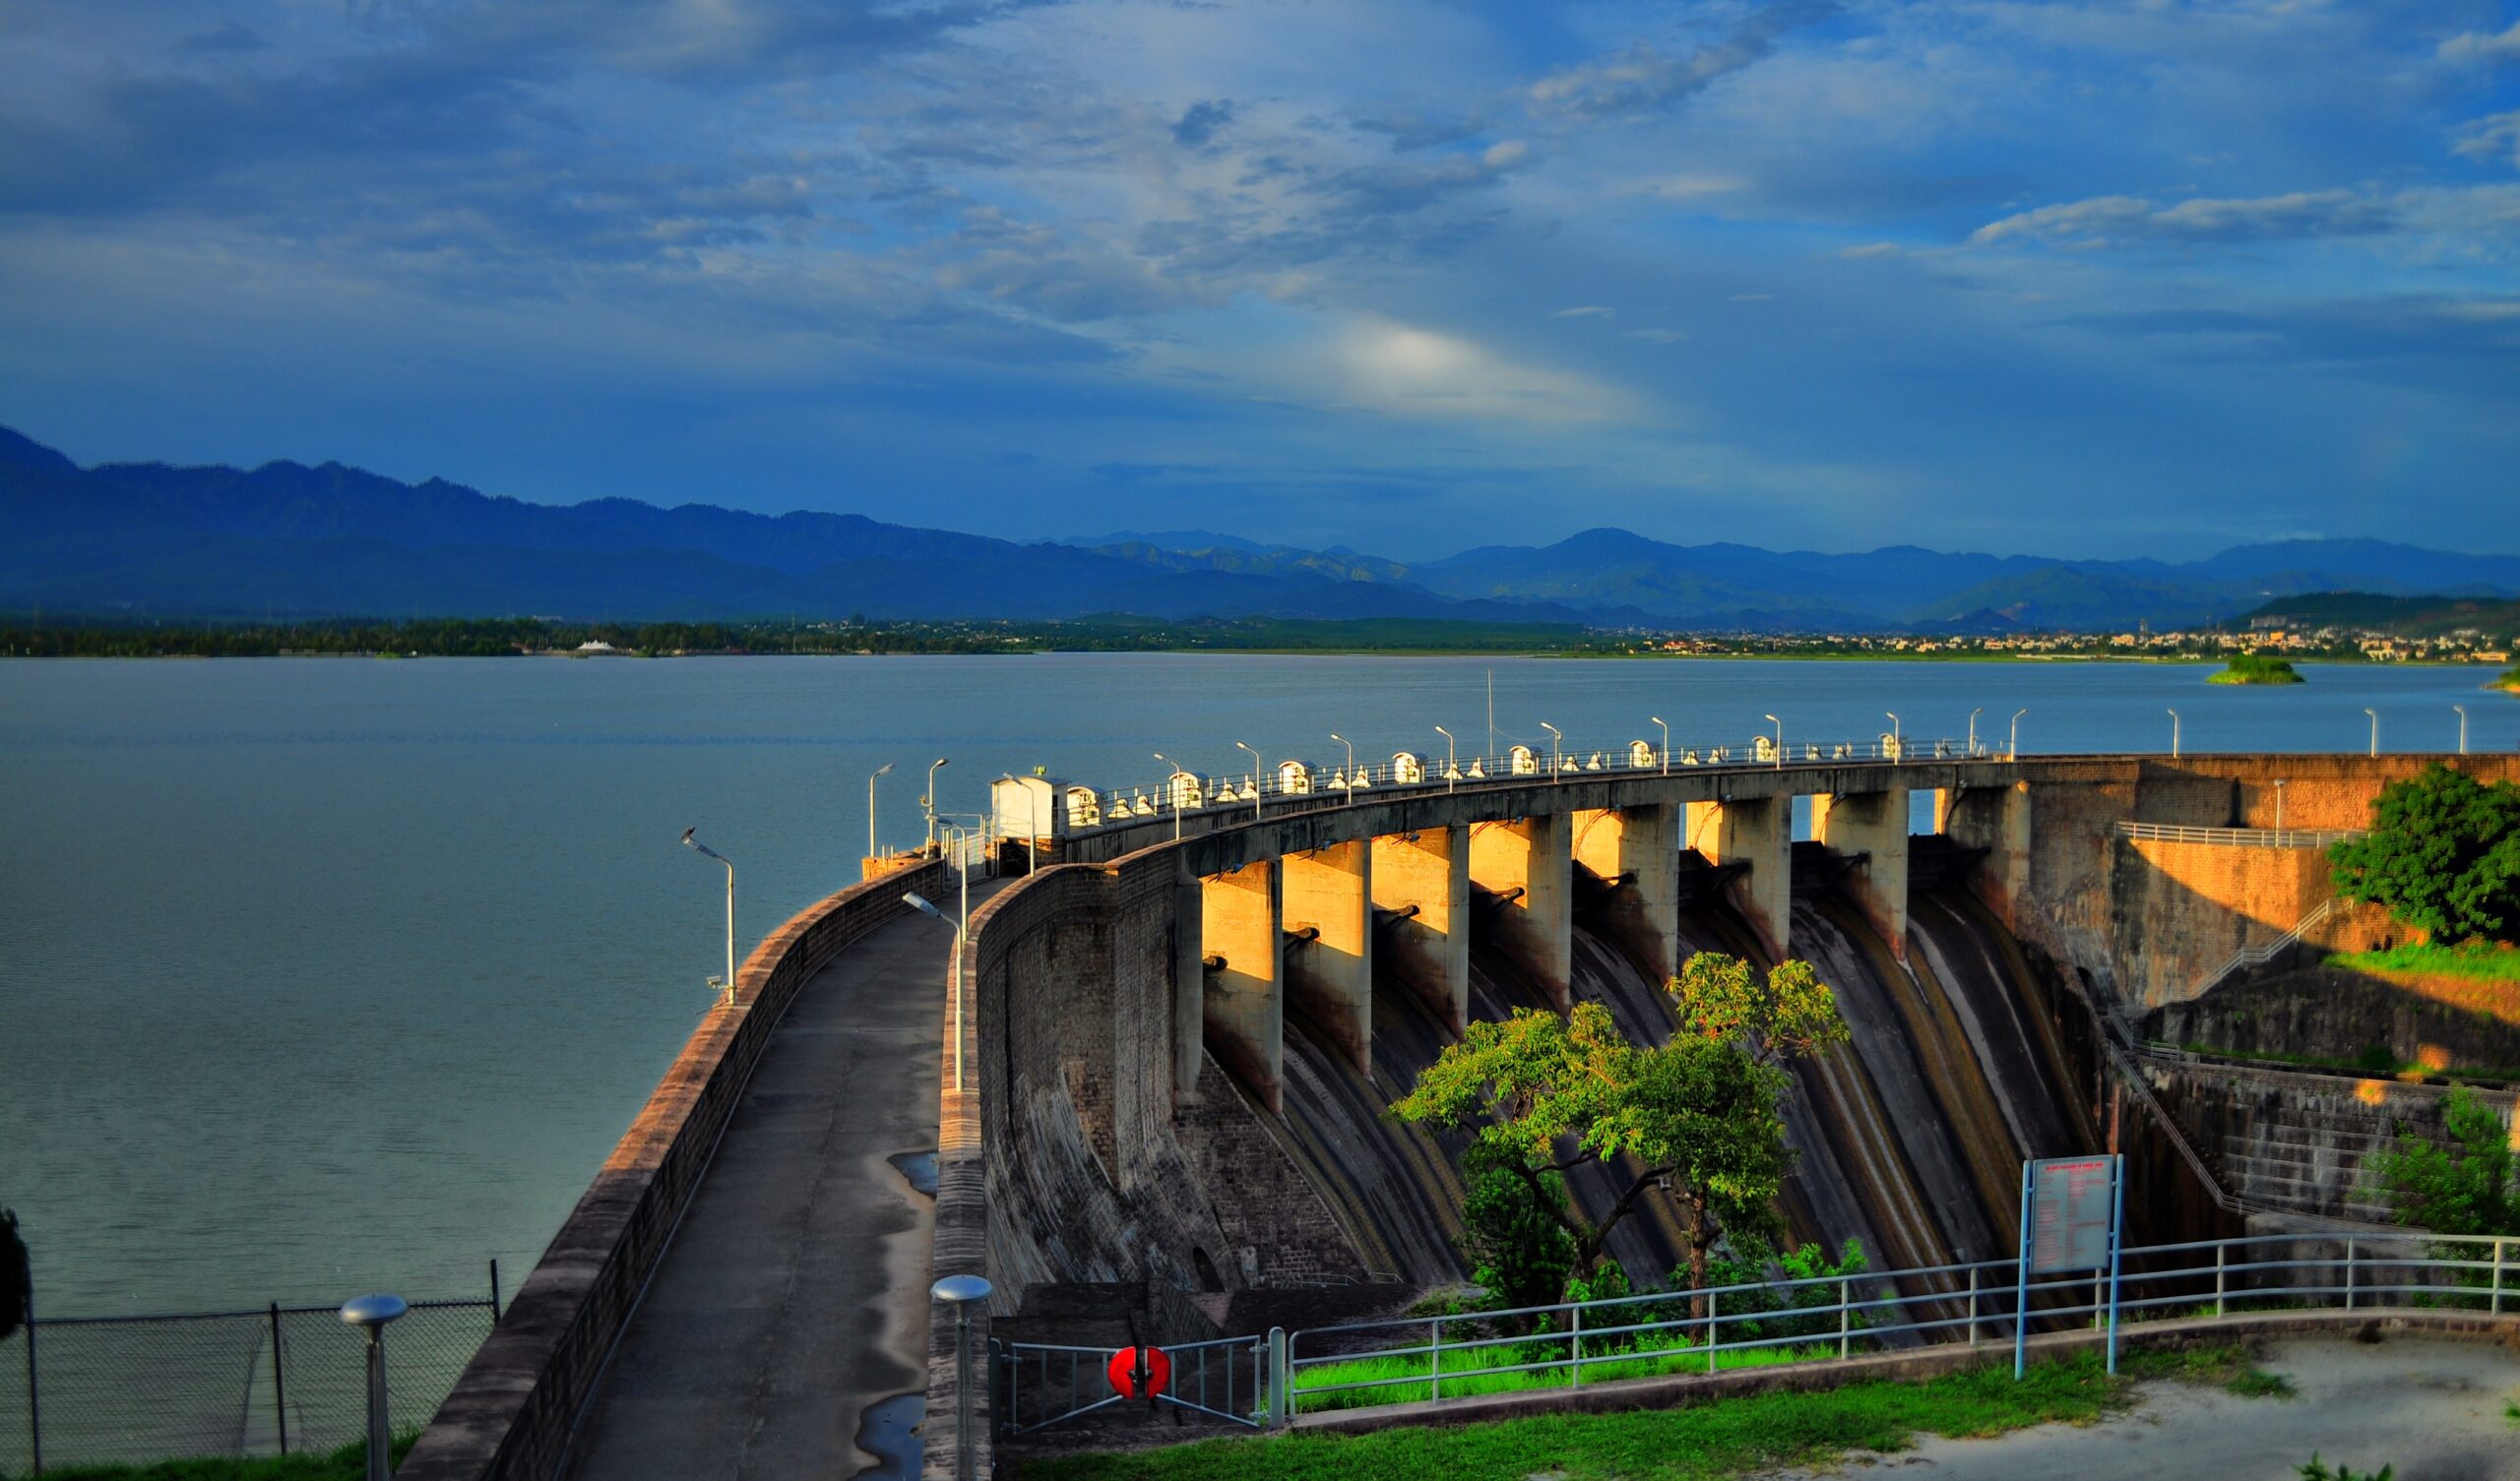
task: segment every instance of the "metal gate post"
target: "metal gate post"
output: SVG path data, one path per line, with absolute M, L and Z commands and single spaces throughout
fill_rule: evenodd
M 1291 1384 L 1290 1337 L 1282 1327 L 1272 1327 L 1268 1335 L 1268 1345 L 1271 1379 L 1268 1414 L 1271 1428 L 1283 1428 L 1291 1418 L 1293 1409 Z
M 2493 1245 L 2494 1256 L 2492 1275 L 2491 1312 L 2498 1316 L 2501 1306 L 2501 1292 L 2505 1251 L 2504 1241 L 2497 1236 Z
M 2215 1318 L 2220 1321 L 2226 1314 L 2226 1280 L 2228 1245 L 2218 1241 L 2216 1249 L 2216 1287 Z
M 1430 1324 L 1430 1400 L 1440 1399 L 1440 1361 L 1442 1317 L 1435 1317 Z
M 1841 1280 L 1840 1325 L 1840 1359 L 1847 1358 L 1850 1354 L 1851 1313 L 1851 1282 L 1843 1276 Z
M 1717 1354 L 1716 1349 L 1719 1339 L 1720 1325 L 1719 1294 L 1710 1290 L 1707 1299 L 1708 1322 L 1707 1328 L 1707 1370 L 1711 1375 L 1717 1371 Z
M 2356 1240 L 2350 1237 L 2346 1243 L 2345 1299 L 2345 1309 L 2351 1311 L 2355 1308 L 2356 1284 Z
M 1980 1345 L 1979 1320 L 1980 1270 L 1974 1266 L 1970 1270 L 1970 1280 L 1968 1314 L 1968 1342 L 1973 1349 Z
M 276 1301 L 270 1304 L 269 1318 L 278 1440 L 280 1453 L 284 1456 L 288 1450 L 284 1370 L 284 1366 L 280 1312 Z
M 1581 1377 L 1583 1324 L 1583 1307 L 1579 1304 L 1571 1307 L 1570 1369 L 1570 1387 L 1580 1387 Z
M 28 1404 L 31 1442 L 32 1474 L 39 1476 L 43 1471 L 36 1341 L 37 1333 L 34 1299 L 31 1283 L 24 1300 L 23 1311 L 27 1342 Z

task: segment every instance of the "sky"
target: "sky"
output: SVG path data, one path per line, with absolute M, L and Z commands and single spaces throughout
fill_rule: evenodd
M 333 461 L 549 503 L 602 497 L 840 511 L 1022 539 L 1197 528 L 1413 559 L 1617 525 L 1662 539 L 1846 551 L 1892 543 L 2068 556 L 2184 558 L 2262 538 L 2369 535 L 2448 548 L 2520 551 L 2520 7 L 2511 0 L 1923 0 L 1685 4 L 936 0 L 9 0 L 0 7 L 0 420 L 82 461 Z

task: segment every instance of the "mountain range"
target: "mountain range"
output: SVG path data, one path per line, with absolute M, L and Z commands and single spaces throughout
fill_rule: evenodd
M 2520 596 L 2520 557 L 2434 551 L 2371 540 L 2294 540 L 2237 547 L 2198 562 L 2094 561 L 1942 552 L 1903 545 L 1851 555 L 1666 543 L 1614 528 L 1591 529 L 1546 546 L 1484 546 L 1434 561 L 1401 562 L 1342 548 L 1311 550 L 1204 531 L 1130 532 L 1036 544 L 807 511 L 773 517 L 694 503 L 668 508 L 616 498 L 554 507 L 488 495 L 438 478 L 412 485 L 341 464 L 274 462 L 252 469 L 113 463 L 83 468 L 56 451 L 0 427 L 0 609 L 158 617 L 541 616 L 587 619 L 839 618 L 1056 620 L 1122 612 L 1148 617 L 1408 618 L 1762 631 L 1995 631 L 2186 626 L 2223 619 L 2294 592 L 2352 590 L 2386 595 Z

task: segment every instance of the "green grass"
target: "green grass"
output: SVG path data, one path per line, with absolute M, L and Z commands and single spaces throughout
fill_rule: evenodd
M 305 1453 L 241 1458 L 194 1457 L 168 1460 L 146 1465 L 45 1466 L 44 1481 L 364 1481 L 366 1445 L 361 1440 L 323 1454 Z M 418 1436 L 408 1431 L 393 1442 L 390 1453 L 398 1466 Z
M 2235 1379 L 2255 1372 L 2238 1348 L 2174 1354 L 2129 1353 L 2112 1380 L 2095 1353 L 2035 1365 L 2019 1384 L 2001 1362 L 1920 1383 L 1868 1381 L 1821 1393 L 1766 1393 L 1674 1410 L 1547 1415 L 1459 1427 L 1402 1429 L 1363 1435 L 1294 1433 L 1264 1439 L 1222 1440 L 1125 1454 L 1088 1454 L 1023 1462 L 1022 1481 L 1398 1481 L 1439 1476 L 1447 1481 L 1518 1481 L 1537 1472 L 1555 1471 L 1574 1481 L 1652 1477 L 1654 1481 L 1715 1481 L 1780 1465 L 1824 1464 L 1858 1450 L 1892 1452 L 1908 1449 L 1920 1435 L 1983 1438 L 2052 1421 L 2090 1423 L 2130 1406 L 2132 1383 L 2147 1377 L 2234 1385 Z
M 2456 944 L 2409 944 L 2383 951 L 2328 955 L 2326 965 L 2352 970 L 2412 973 L 2457 977 L 2476 981 L 2520 983 L 2520 947 L 2484 941 L 2472 941 Z
M 1532 1337 L 1516 1344 L 1444 1351 L 1441 1357 L 1443 1398 L 1569 1387 L 1566 1337 L 1561 1334 Z M 1296 1413 L 1305 1413 L 1427 1400 L 1431 1395 L 1424 1357 L 1366 1358 L 1300 1369 L 1293 1378 Z M 1706 1372 L 1706 1355 L 1677 1337 L 1627 1341 L 1630 1355 L 1604 1357 L 1598 1344 L 1590 1347 L 1581 1374 L 1584 1385 L 1673 1374 Z M 1764 1367 L 1836 1355 L 1836 1343 L 1722 1351 L 1716 1355 L 1718 1370 Z M 1527 1372 L 1482 1374 L 1475 1378 L 1449 1376 L 1533 1361 L 1549 1365 Z M 1357 1383 L 1376 1383 L 1379 1387 L 1324 1392 L 1318 1390 Z

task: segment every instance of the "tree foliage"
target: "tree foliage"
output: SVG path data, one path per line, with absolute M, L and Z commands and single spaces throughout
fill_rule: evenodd
M 2383 905 L 2398 919 L 2443 943 L 2479 936 L 2509 939 L 2520 930 L 2520 788 L 2504 781 L 2487 785 L 2436 762 L 2416 777 L 2388 785 L 2373 803 L 2373 827 L 2362 837 L 2339 842 L 2329 849 L 2333 878 L 2343 895 Z
M 2402 1135 L 2396 1147 L 2374 1153 L 2368 1160 L 2369 1169 L 2400 1222 L 2446 1235 L 2520 1235 L 2520 1199 L 2513 1186 L 2513 1153 L 2501 1119 L 2466 1086 L 2454 1087 L 2444 1102 L 2443 1121 L 2450 1140 L 2447 1145 L 2418 1136 Z
M 1482 1210 L 1471 1239 L 1530 1235 L 1530 1215 L 1544 1210 L 1571 1247 L 1570 1276 L 1590 1279 L 1602 1260 L 1609 1233 L 1651 1194 L 1667 1188 L 1687 1233 L 1689 1283 L 1705 1284 L 1709 1255 L 1724 1232 L 1764 1247 L 1777 1231 L 1773 1203 L 1793 1162 L 1779 1108 L 1789 1082 L 1781 1062 L 1792 1056 L 1824 1052 L 1847 1036 L 1832 996 L 1805 962 L 1789 962 L 1760 979 L 1734 959 L 1702 953 L 1669 986 L 1680 1009 L 1681 1030 L 1661 1047 L 1631 1044 L 1600 1003 L 1580 1003 L 1566 1016 L 1521 1009 L 1502 1022 L 1477 1022 L 1421 1074 L 1416 1086 L 1393 1110 L 1403 1119 L 1474 1133 L 1473 1183 L 1501 1174 L 1523 1184 L 1529 1202 L 1512 1203 L 1490 1187 L 1474 1187 Z M 1586 1217 L 1565 1194 L 1563 1176 L 1590 1163 L 1610 1164 L 1626 1177 L 1622 1192 L 1599 1220 Z M 1517 1267 L 1541 1267 L 1547 1252 L 1534 1244 L 1515 1257 Z M 1473 1248 L 1474 1262 L 1488 1266 L 1494 1252 Z

